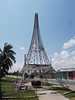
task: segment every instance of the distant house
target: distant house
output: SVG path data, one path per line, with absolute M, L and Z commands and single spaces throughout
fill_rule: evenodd
M 75 68 L 64 68 L 57 71 L 57 72 L 62 80 L 66 79 L 67 80 L 75 80 Z

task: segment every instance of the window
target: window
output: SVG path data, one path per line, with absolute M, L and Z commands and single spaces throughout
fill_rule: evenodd
M 73 78 L 73 72 L 69 72 L 69 77 Z

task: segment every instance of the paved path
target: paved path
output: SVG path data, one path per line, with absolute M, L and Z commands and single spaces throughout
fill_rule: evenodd
M 46 86 L 42 88 L 37 88 L 37 91 L 35 91 L 39 99 L 40 100 L 69 100 L 71 99 L 66 98 L 62 95 L 56 91 L 48 90 L 46 89 L 50 87 L 46 87 Z M 31 85 L 30 81 L 29 83 L 26 83 L 26 85 L 31 86 Z M 36 90 L 35 88 L 34 90 Z
M 39 100 L 71 100 L 67 98 L 66 98 L 62 95 L 56 91 L 47 90 L 41 89 L 40 88 L 37 92 L 37 97 L 38 95 Z

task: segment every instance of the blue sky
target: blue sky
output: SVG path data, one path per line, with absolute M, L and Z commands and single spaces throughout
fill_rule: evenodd
M 18 69 L 19 70 L 23 67 L 24 59 L 24 54 L 28 52 L 28 48 L 29 48 L 32 35 L 34 22 L 34 16 L 37 11 L 39 18 L 39 20 L 40 32 L 45 49 L 49 58 L 51 57 L 52 59 L 52 63 L 55 69 L 58 69 L 62 67 L 75 67 L 75 36 L 74 38 L 75 30 L 75 0 L 1 0 L 0 3 L 0 48 L 3 48 L 4 43 L 7 42 L 14 46 L 13 50 L 16 52 L 16 59 L 17 61 L 15 65 L 13 66 L 12 71 L 13 71 Z

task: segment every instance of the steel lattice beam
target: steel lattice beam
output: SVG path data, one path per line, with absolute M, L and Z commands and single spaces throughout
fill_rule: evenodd
M 33 33 L 31 42 L 29 50 L 27 56 L 27 64 L 40 64 L 41 65 L 42 64 L 49 65 L 49 60 L 45 51 L 42 41 L 40 34 L 39 25 L 38 19 L 38 15 L 36 12 L 35 16 L 34 23 Z

